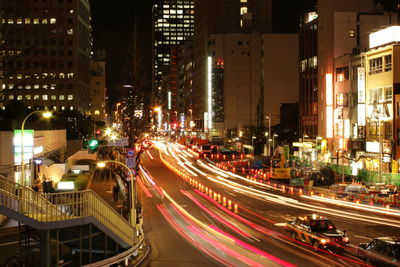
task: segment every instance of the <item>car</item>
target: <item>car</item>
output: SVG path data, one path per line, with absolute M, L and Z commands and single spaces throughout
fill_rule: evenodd
M 346 231 L 337 230 L 333 223 L 325 217 L 314 214 L 310 214 L 312 215 L 299 216 L 290 221 L 287 222 L 285 226 L 286 230 L 290 234 L 291 238 L 307 243 L 312 246 L 317 250 L 318 248 L 331 249 L 343 249 L 351 244 L 346 234 Z
M 368 265 L 381 266 L 400 266 L 400 237 L 379 237 L 374 239 L 368 243 L 359 243 L 356 248 L 357 256 L 364 260 Z

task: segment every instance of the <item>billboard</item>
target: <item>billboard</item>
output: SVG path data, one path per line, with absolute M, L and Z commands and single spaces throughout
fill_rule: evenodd
M 22 159 L 21 155 L 23 150 L 23 154 L 24 162 L 29 164 L 29 160 L 33 158 L 34 150 L 34 130 L 24 130 L 23 135 L 23 141 L 22 138 L 22 131 L 20 130 L 14 130 L 14 136 L 13 140 L 14 148 L 14 164 L 16 165 L 20 165 Z

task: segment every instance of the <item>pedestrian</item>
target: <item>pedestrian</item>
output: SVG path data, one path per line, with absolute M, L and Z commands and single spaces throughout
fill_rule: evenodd
M 44 177 L 46 176 L 43 176 L 42 187 L 42 192 L 45 193 L 49 193 L 47 181 L 48 180 Z
M 113 189 L 112 188 L 114 202 L 116 202 L 118 199 L 118 192 L 119 190 L 117 184 L 114 184 Z
M 39 180 L 37 179 L 36 178 L 32 187 L 33 190 L 37 192 L 39 191 Z
M 47 181 L 47 187 L 48 193 L 54 193 L 55 191 L 53 187 L 52 181 L 53 180 L 49 179 Z

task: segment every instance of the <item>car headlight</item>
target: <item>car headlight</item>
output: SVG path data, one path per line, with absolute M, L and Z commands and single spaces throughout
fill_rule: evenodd
M 321 239 L 320 242 L 323 246 L 324 245 L 329 242 L 329 239 Z
M 349 239 L 347 236 L 343 237 L 342 241 L 343 240 L 345 242 L 349 242 Z

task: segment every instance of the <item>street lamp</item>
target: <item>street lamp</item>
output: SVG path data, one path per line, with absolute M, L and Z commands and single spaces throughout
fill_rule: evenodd
M 275 138 L 278 137 L 278 134 L 275 133 L 273 136 L 272 141 L 273 143 L 272 148 L 274 151 L 275 147 Z
M 252 136 L 252 140 L 251 139 L 252 143 L 251 142 L 253 150 L 254 152 L 254 141 L 253 140 L 256 139 L 256 136 Z
M 131 225 L 135 226 L 136 224 L 136 214 L 135 210 L 136 196 L 136 187 L 134 183 L 136 181 L 135 176 L 131 169 L 126 165 L 123 163 L 119 161 L 113 160 L 106 160 L 104 161 L 100 161 L 96 164 L 98 168 L 104 168 L 106 165 L 106 163 L 116 163 L 122 166 L 126 169 L 127 169 L 129 174 L 131 178 L 130 180 L 131 184 L 131 214 L 130 218 L 131 222 Z M 136 236 L 136 231 L 135 233 L 135 238 Z
M 266 117 L 268 120 L 268 135 L 266 133 L 266 137 L 267 136 L 271 136 L 271 116 L 269 113 Z M 271 156 L 271 138 L 269 138 L 268 141 L 268 156 Z
M 28 118 L 37 113 L 41 113 L 44 118 L 50 118 L 52 115 L 52 113 L 46 110 L 45 111 L 41 110 L 35 110 L 28 114 L 24 119 L 21 126 L 21 178 L 22 184 L 26 185 L 25 184 L 24 169 L 25 168 L 24 161 L 24 130 L 25 124 Z

